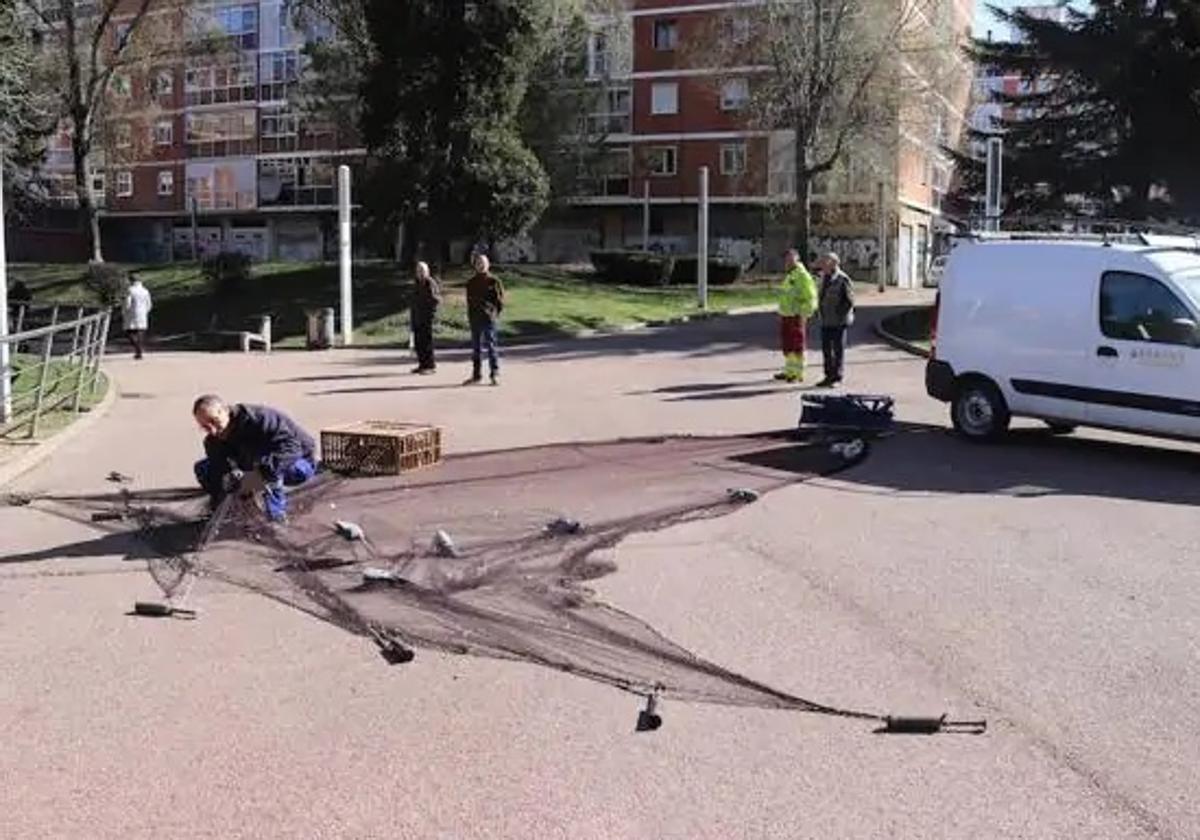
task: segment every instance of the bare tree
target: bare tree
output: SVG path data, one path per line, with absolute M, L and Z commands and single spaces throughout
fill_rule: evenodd
M 924 78 L 955 52 L 954 41 L 931 10 L 948 5 L 950 0 L 766 0 L 734 10 L 713 24 L 701 47 L 708 63 L 728 67 L 758 64 L 762 70 L 752 75 L 747 110 L 750 124 L 765 131 L 786 132 L 795 140 L 790 152 L 795 198 L 793 221 L 795 244 L 807 254 L 811 232 L 813 180 L 831 171 L 853 147 L 856 159 L 886 173 L 889 155 L 893 161 L 901 122 L 915 120 L 923 132 L 929 119 L 909 103 L 915 86 L 937 86 Z
M 126 106 L 122 100 L 131 95 L 134 73 L 157 59 L 178 56 L 187 8 L 187 0 L 22 0 L 28 18 L 34 22 L 34 36 L 38 44 L 42 83 L 57 91 L 60 116 L 70 136 L 76 200 L 89 229 L 93 262 L 103 262 L 98 209 L 92 195 L 93 156 L 107 128 L 106 117 Z

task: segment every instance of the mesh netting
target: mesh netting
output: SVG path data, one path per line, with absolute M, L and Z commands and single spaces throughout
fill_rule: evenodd
M 192 572 L 236 584 L 388 646 L 398 644 L 446 652 L 529 661 L 639 693 L 692 701 L 818 712 L 876 719 L 875 715 L 834 709 L 774 689 L 705 660 L 656 632 L 648 623 L 599 600 L 587 584 L 616 570 L 610 550 L 628 536 L 726 514 L 760 494 L 843 468 L 853 460 L 835 447 L 802 445 L 784 435 L 717 438 L 672 438 L 551 446 L 451 458 L 434 469 L 398 477 L 349 480 L 326 472 L 291 494 L 289 522 L 281 526 L 268 524 L 250 503 L 229 499 L 205 525 L 194 517 L 203 500 L 123 492 L 100 498 L 45 500 L 60 511 L 123 510 L 125 519 L 108 527 L 134 527 L 155 550 L 150 569 L 168 595 L 177 593 Z

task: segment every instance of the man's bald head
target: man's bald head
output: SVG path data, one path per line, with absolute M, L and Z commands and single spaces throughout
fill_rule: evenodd
M 229 428 L 230 411 L 228 406 L 219 396 L 208 394 L 197 398 L 193 405 L 193 416 L 201 430 L 207 434 L 217 437 L 223 436 Z

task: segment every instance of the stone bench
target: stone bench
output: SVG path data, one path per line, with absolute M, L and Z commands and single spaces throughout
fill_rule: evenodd
M 271 350 L 272 340 L 272 319 L 270 315 L 259 316 L 259 331 L 256 333 L 248 331 L 239 332 L 241 350 L 245 353 L 250 352 L 254 344 L 260 344 L 265 352 L 269 354 Z
M 272 348 L 272 317 L 268 315 L 257 316 L 258 326 L 257 333 L 251 329 L 212 329 L 194 334 L 193 344 L 215 351 L 239 350 L 244 353 L 248 353 L 256 346 L 261 346 L 266 353 L 270 353 Z

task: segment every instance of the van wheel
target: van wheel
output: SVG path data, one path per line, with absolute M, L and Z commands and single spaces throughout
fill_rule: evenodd
M 1069 435 L 1075 432 L 1077 427 L 1071 424 L 1054 422 L 1046 422 L 1046 426 L 1051 434 L 1057 436 L 1062 436 Z
M 981 442 L 995 441 L 1007 431 L 1011 418 L 1005 400 L 997 387 L 989 381 L 981 379 L 969 379 L 959 384 L 951 406 L 952 423 L 956 431 L 969 440 Z

